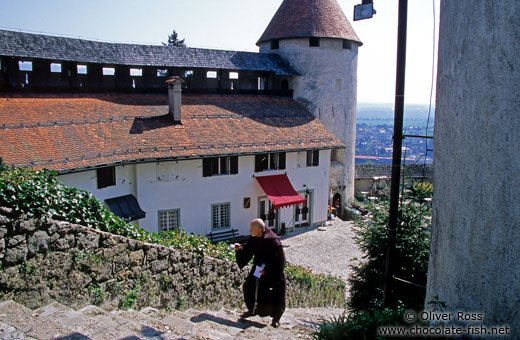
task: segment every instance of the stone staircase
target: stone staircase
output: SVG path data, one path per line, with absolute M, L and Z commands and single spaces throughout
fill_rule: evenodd
M 150 339 L 165 340 L 254 339 L 308 339 L 321 319 L 329 319 L 342 313 L 343 309 L 331 308 L 288 309 L 282 317 L 280 327 L 275 329 L 270 326 L 270 318 L 253 317 L 247 320 L 239 320 L 240 311 L 231 310 L 209 311 L 201 311 L 190 309 L 184 312 L 176 311 L 165 312 L 152 308 L 146 308 L 140 311 L 122 310 L 107 311 L 95 306 L 88 306 L 75 310 L 55 302 L 34 311 L 12 301 L 5 301 L 0 304 L 0 339 L 12 340 L 17 339 L 27 340 L 32 339 L 44 340 L 49 339 L 66 340 L 129 340 Z

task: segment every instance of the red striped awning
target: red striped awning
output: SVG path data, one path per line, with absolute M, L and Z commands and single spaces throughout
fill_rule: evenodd
M 305 203 L 305 199 L 296 192 L 286 174 L 281 174 L 279 175 L 263 176 L 259 177 L 255 177 L 258 182 L 272 203 L 274 209 Z

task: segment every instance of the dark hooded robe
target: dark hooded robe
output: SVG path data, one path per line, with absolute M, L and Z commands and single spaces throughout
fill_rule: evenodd
M 286 279 L 284 271 L 285 267 L 285 257 L 279 236 L 274 233 L 270 228 L 266 227 L 265 232 L 262 238 L 251 236 L 241 249 L 236 251 L 236 257 L 237 263 L 241 269 L 253 259 L 253 265 L 251 270 L 243 285 L 244 300 L 248 310 L 256 315 L 263 316 L 270 316 L 278 322 L 285 310 L 286 288 Z M 265 264 L 264 273 L 259 279 L 253 275 L 256 267 Z M 257 285 L 258 283 L 258 295 L 256 293 Z M 258 299 L 255 301 L 256 294 Z

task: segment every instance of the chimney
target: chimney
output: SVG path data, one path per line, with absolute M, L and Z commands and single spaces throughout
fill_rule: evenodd
M 181 104 L 182 98 L 181 94 L 182 90 L 181 86 L 184 81 L 179 76 L 174 76 L 169 79 L 165 81 L 168 85 L 169 114 L 172 116 L 175 124 L 181 124 Z

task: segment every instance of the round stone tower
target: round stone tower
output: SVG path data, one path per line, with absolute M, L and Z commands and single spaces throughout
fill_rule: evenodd
M 294 98 L 302 104 L 345 144 L 346 149 L 333 151 L 331 157 L 330 186 L 334 197 L 341 197 L 342 205 L 352 201 L 354 196 L 354 181 L 357 86 L 357 62 L 358 48 L 362 44 L 336 0 L 284 0 L 263 34 L 257 43 L 262 53 L 277 53 L 289 62 L 299 75 L 288 79 L 288 87 L 294 91 Z

